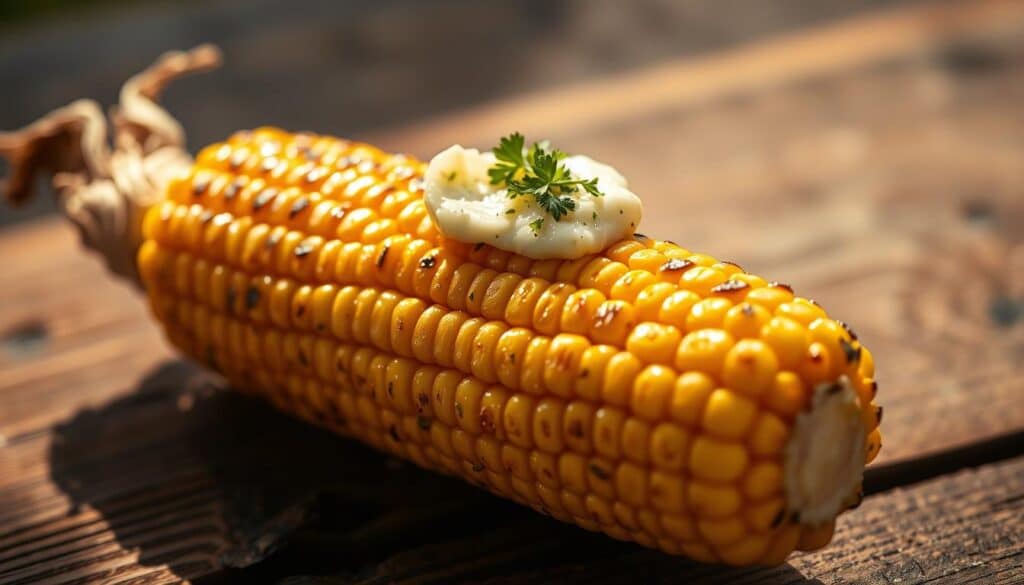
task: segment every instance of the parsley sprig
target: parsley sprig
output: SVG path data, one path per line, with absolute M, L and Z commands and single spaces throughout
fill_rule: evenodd
M 510 200 L 523 196 L 531 196 L 542 209 L 557 221 L 577 208 L 576 203 L 570 196 L 579 188 L 596 197 L 605 195 L 599 190 L 597 178 L 585 179 L 574 178 L 568 169 L 561 161 L 566 157 L 565 153 L 542 143 L 535 143 L 525 152 L 525 137 L 517 132 L 500 139 L 499 145 L 492 149 L 497 161 L 488 171 L 492 185 L 505 185 Z

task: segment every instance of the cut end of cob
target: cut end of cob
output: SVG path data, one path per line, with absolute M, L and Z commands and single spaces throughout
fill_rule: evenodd
M 787 507 L 801 524 L 814 525 L 830 521 L 840 512 L 859 498 L 865 462 L 866 429 L 863 423 L 857 394 L 848 377 L 842 376 L 834 383 L 821 384 L 815 388 L 810 409 L 796 417 L 793 434 L 786 448 L 784 474 Z

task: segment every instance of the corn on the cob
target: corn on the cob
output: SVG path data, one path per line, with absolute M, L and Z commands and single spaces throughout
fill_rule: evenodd
M 487 246 L 444 241 L 428 217 L 420 192 L 424 163 L 344 140 L 260 128 L 202 150 L 190 175 L 170 183 L 166 199 L 147 214 L 138 267 L 154 310 L 175 345 L 224 374 L 236 387 L 262 394 L 280 408 L 426 467 L 455 475 L 562 520 L 698 560 L 740 564 L 781 562 L 793 549 L 823 546 L 832 535 L 835 513 L 856 503 L 856 493 L 810 494 L 816 499 L 840 498 L 822 512 L 805 509 L 793 493 L 800 481 L 786 461 L 815 446 L 792 444 L 800 420 L 841 381 L 859 409 L 862 438 L 854 453 L 871 461 L 880 447 L 872 356 L 849 329 L 812 303 L 731 263 L 638 235 L 598 254 L 571 261 L 533 260 Z

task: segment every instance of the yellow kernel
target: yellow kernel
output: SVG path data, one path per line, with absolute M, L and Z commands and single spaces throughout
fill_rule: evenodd
M 797 369 L 803 379 L 811 387 L 821 383 L 833 380 L 832 369 L 832 361 L 829 352 L 824 346 L 816 342 L 812 342 L 808 347 Z
M 628 257 L 627 263 L 629 267 L 634 270 L 640 270 L 655 274 L 658 270 L 668 259 L 665 255 L 656 250 L 645 248 L 637 251 Z
M 776 374 L 771 388 L 764 398 L 765 406 L 776 413 L 786 417 L 793 417 L 806 407 L 809 397 L 799 376 L 792 372 L 783 371 Z
M 684 467 L 690 441 L 690 437 L 687 431 L 677 425 L 669 423 L 661 423 L 656 426 L 651 434 L 650 458 L 653 464 L 657 467 L 670 471 L 680 470 Z
M 532 323 L 534 310 L 540 298 L 548 286 L 548 282 L 538 278 L 528 278 L 520 282 L 510 298 L 505 313 L 505 319 L 509 324 L 514 326 L 529 327 Z
M 495 366 L 495 376 L 500 383 L 509 388 L 518 388 L 521 376 L 521 367 L 526 355 L 528 345 L 533 337 L 532 331 L 524 328 L 516 327 L 503 332 L 499 339 L 494 354 Z
M 594 448 L 596 452 L 611 459 L 619 459 L 621 451 L 620 446 L 623 426 L 627 417 L 621 410 L 610 407 L 600 407 L 595 414 L 594 431 Z
M 780 526 L 785 518 L 785 506 L 782 496 L 769 499 L 763 502 L 753 503 L 748 503 L 745 507 L 743 514 L 747 522 L 755 531 L 762 532 L 766 532 L 778 526 Z
M 619 465 L 615 473 L 615 480 L 616 492 L 625 504 L 638 507 L 647 506 L 647 471 L 641 467 L 627 462 Z
M 735 514 L 740 508 L 742 500 L 741 496 L 735 488 L 730 486 L 719 486 L 696 481 L 691 481 L 688 486 L 687 496 L 690 509 L 694 515 L 700 517 L 721 518 Z
M 676 379 L 675 373 L 668 368 L 662 366 L 654 365 L 646 368 L 637 376 L 630 403 L 632 411 L 642 418 L 655 421 L 665 417 L 672 395 Z
M 761 339 L 770 346 L 777 356 L 780 366 L 784 368 L 794 368 L 802 362 L 806 355 L 807 349 L 811 340 L 810 335 L 805 327 L 798 322 L 785 317 L 774 317 L 762 328 Z
M 675 292 L 675 287 L 671 284 L 663 282 L 659 282 L 648 286 L 640 292 L 634 304 L 637 318 L 642 321 L 658 321 L 661 308 L 667 298 Z
M 833 520 L 816 526 L 803 526 L 800 537 L 797 544 L 797 548 L 802 551 L 811 551 L 819 549 L 825 546 L 831 541 L 834 531 L 835 525 L 835 521 Z
M 733 307 L 733 303 L 728 299 L 717 297 L 711 297 L 700 301 L 693 305 L 686 320 L 686 331 L 694 331 L 711 328 L 723 328 L 724 321 L 727 313 Z
M 549 454 L 539 451 L 533 450 L 530 455 L 530 468 L 532 473 L 538 480 L 540 485 L 550 488 L 559 488 L 559 483 L 557 471 L 557 461 L 555 457 Z
M 563 420 L 565 441 L 570 448 L 580 453 L 589 454 L 593 448 L 592 431 L 596 408 L 590 403 L 582 401 L 573 401 L 566 406 L 565 415 Z
M 787 317 L 792 319 L 806 326 L 818 319 L 827 317 L 823 309 L 815 304 L 806 299 L 796 298 L 794 300 L 780 305 L 775 309 L 775 315 Z
M 595 315 L 600 306 L 606 299 L 599 291 L 592 289 L 582 289 L 574 292 L 567 298 L 561 315 L 561 332 L 587 334 L 590 329 Z
M 722 380 L 729 387 L 743 393 L 755 396 L 759 395 L 770 387 L 778 370 L 778 361 L 770 347 L 760 340 L 743 339 L 737 342 L 726 357 L 722 374 Z
M 775 532 L 767 549 L 757 562 L 764 566 L 774 566 L 783 563 L 789 555 L 793 552 L 797 545 L 801 530 L 799 525 L 791 524 L 782 527 Z
M 584 494 L 587 490 L 586 470 L 587 464 L 586 459 L 574 453 L 563 453 L 558 459 L 558 471 L 562 486 L 571 491 L 578 494 Z
M 465 432 L 475 435 L 481 432 L 481 423 L 480 411 L 481 401 L 485 390 L 483 384 L 473 378 L 465 378 L 458 385 L 455 392 L 455 400 L 454 405 L 457 423 Z
M 749 439 L 752 451 L 755 454 L 764 456 L 775 455 L 782 451 L 789 436 L 790 429 L 786 423 L 776 415 L 769 413 L 762 413 L 758 420 L 755 424 Z
M 667 534 L 673 538 L 682 541 L 692 541 L 698 538 L 698 534 L 695 523 L 692 517 L 685 515 L 664 514 L 661 518 L 661 524 Z
M 650 504 L 657 510 L 670 513 L 678 513 L 684 510 L 684 502 L 686 491 L 686 485 L 681 477 L 677 474 L 655 471 L 650 474 L 649 495 Z
M 743 521 L 735 517 L 721 519 L 701 519 L 697 522 L 699 530 L 706 542 L 718 549 L 724 546 L 737 542 L 747 533 L 747 529 Z
M 600 399 L 606 368 L 611 358 L 619 352 L 615 348 L 605 345 L 591 345 L 583 353 L 580 359 L 579 369 L 575 384 L 575 394 L 583 398 L 595 401 Z
M 684 373 L 678 377 L 669 407 L 672 418 L 694 428 L 701 421 L 706 403 L 714 388 L 714 382 L 706 373 L 692 371 Z
M 618 352 L 609 359 L 605 370 L 602 391 L 602 399 L 608 404 L 615 406 L 625 406 L 630 403 L 633 384 L 644 365 L 632 354 L 627 352 Z
M 733 481 L 741 476 L 747 466 L 749 458 L 746 448 L 741 444 L 720 441 L 703 435 L 694 440 L 690 455 L 690 471 L 696 477 L 711 481 L 726 482 Z
M 564 411 L 564 405 L 560 400 L 552 399 L 541 399 L 534 410 L 533 423 L 533 435 L 535 444 L 539 450 L 551 453 L 558 453 L 562 451 L 564 444 L 562 434 L 562 419 Z
M 625 420 L 622 429 L 622 452 L 625 457 L 639 463 L 646 463 L 648 460 L 648 451 L 650 443 L 651 426 L 648 423 L 633 417 L 631 417 Z
M 659 310 L 658 317 L 658 321 L 675 327 L 681 331 L 687 331 L 686 326 L 687 321 L 693 306 L 700 302 L 701 297 L 691 291 L 681 290 L 672 293 L 664 299 Z
M 533 413 L 537 403 L 532 397 L 522 394 L 515 394 L 509 398 L 503 411 L 502 423 L 509 441 L 521 447 L 528 448 L 533 447 L 532 433 L 533 426 L 532 421 Z
M 724 317 L 723 328 L 731 334 L 735 339 L 750 338 L 760 337 L 763 326 L 772 318 L 770 312 L 761 306 L 748 302 L 744 302 L 730 308 Z
M 680 331 L 674 327 L 651 322 L 643 322 L 636 326 L 627 339 L 626 350 L 648 363 L 672 363 L 674 357 L 682 338 Z
M 755 562 L 764 555 L 769 546 L 770 542 L 768 535 L 760 534 L 748 534 L 738 541 L 732 544 L 718 548 L 718 552 L 723 561 L 728 564 L 735 565 L 749 565 Z
M 707 401 L 702 420 L 703 427 L 714 436 L 725 439 L 739 439 L 746 435 L 758 413 L 758 405 L 751 400 L 728 389 L 719 388 L 712 392 Z
M 622 300 L 632 303 L 636 300 L 641 291 L 646 287 L 657 282 L 657 277 L 645 270 L 630 270 L 616 281 L 611 288 L 610 294 L 610 298 Z
M 778 464 L 768 461 L 763 461 L 753 465 L 748 472 L 743 481 L 743 492 L 750 500 L 759 501 L 781 492 L 782 488 L 782 469 Z
M 747 294 L 745 300 L 758 305 L 773 313 L 779 305 L 789 302 L 793 300 L 793 292 L 783 285 L 770 285 L 765 287 L 756 287 Z
M 603 343 L 621 347 L 626 337 L 636 324 L 635 308 L 630 304 L 621 300 L 609 300 L 604 302 L 599 306 L 594 314 L 590 329 L 590 336 L 597 343 Z
M 728 277 L 723 271 L 705 266 L 697 266 L 685 272 L 682 276 L 679 282 L 680 287 L 693 292 L 703 297 L 710 295 L 713 288 L 718 285 L 726 281 Z
M 583 336 L 568 334 L 559 334 L 551 341 L 543 368 L 543 377 L 545 385 L 552 393 L 565 397 L 570 397 L 583 352 L 589 347 L 588 341 Z
M 691 332 L 684 337 L 678 349 L 675 360 L 675 364 L 680 372 L 695 371 L 701 371 L 713 376 L 719 376 L 722 372 L 727 355 L 733 347 L 734 343 L 733 337 L 723 330 L 717 329 L 703 329 L 703 330 Z

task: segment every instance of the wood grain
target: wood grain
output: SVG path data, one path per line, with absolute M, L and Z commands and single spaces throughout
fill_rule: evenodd
M 416 585 L 470 581 L 506 585 L 542 582 L 616 584 L 643 582 L 673 583 L 744 584 L 814 583 L 823 584 L 916 584 L 1017 583 L 1024 578 L 1024 550 L 1020 545 L 1024 536 L 1024 459 L 1016 459 L 866 499 L 854 518 L 841 522 L 833 543 L 822 551 L 798 555 L 785 565 L 768 569 L 728 569 L 680 561 L 630 547 L 600 547 L 587 553 L 576 547 L 593 545 L 581 538 L 569 544 L 557 533 L 521 528 L 456 543 L 450 542 L 432 543 L 386 560 L 358 577 L 314 581 L 320 583 L 373 585 L 385 583 Z
M 494 579 L 628 582 L 639 576 L 670 582 L 889 582 L 1019 582 L 1023 465 L 1020 459 L 868 498 L 861 510 L 843 517 L 836 545 L 771 571 L 726 571 L 671 559 L 550 521 L 446 478 L 429 475 L 275 413 L 239 395 L 218 392 L 193 368 L 174 361 L 138 297 L 125 286 L 107 279 L 97 261 L 81 254 L 69 227 L 45 220 L 0 235 L 0 574 L 0 583 L 162 582 L 203 577 L 260 582 L 297 574 L 343 574 L 345 581 Z M 645 231 L 739 262 L 754 272 L 788 282 L 852 325 L 876 355 L 885 414 L 882 465 L 891 470 L 884 487 L 933 474 L 913 465 L 948 452 L 964 457 L 941 464 L 942 472 L 970 465 L 980 454 L 964 447 L 1024 431 L 1024 202 L 1019 194 L 1024 155 L 1024 20 L 1019 3 L 986 2 L 915 7 L 838 28 L 839 38 L 817 32 L 706 62 L 669 64 L 658 71 L 688 74 L 709 67 L 700 97 L 682 99 L 666 73 L 588 84 L 587 96 L 610 109 L 563 109 L 549 131 L 561 147 L 591 153 L 624 169 L 646 201 Z M 806 47 L 808 37 L 831 49 L 808 70 L 789 57 L 757 83 L 747 84 L 743 54 L 768 69 L 781 47 Z M 460 127 L 471 137 L 515 124 L 501 105 L 467 114 Z M 446 135 L 425 133 L 429 125 L 387 134 L 389 142 L 423 146 Z M 651 98 L 622 94 L 622 80 L 634 82 L 630 94 L 667 82 L 675 88 Z M 543 110 L 575 94 L 557 92 L 522 102 Z M 882 52 L 863 45 L 873 41 L 865 21 L 880 26 Z

